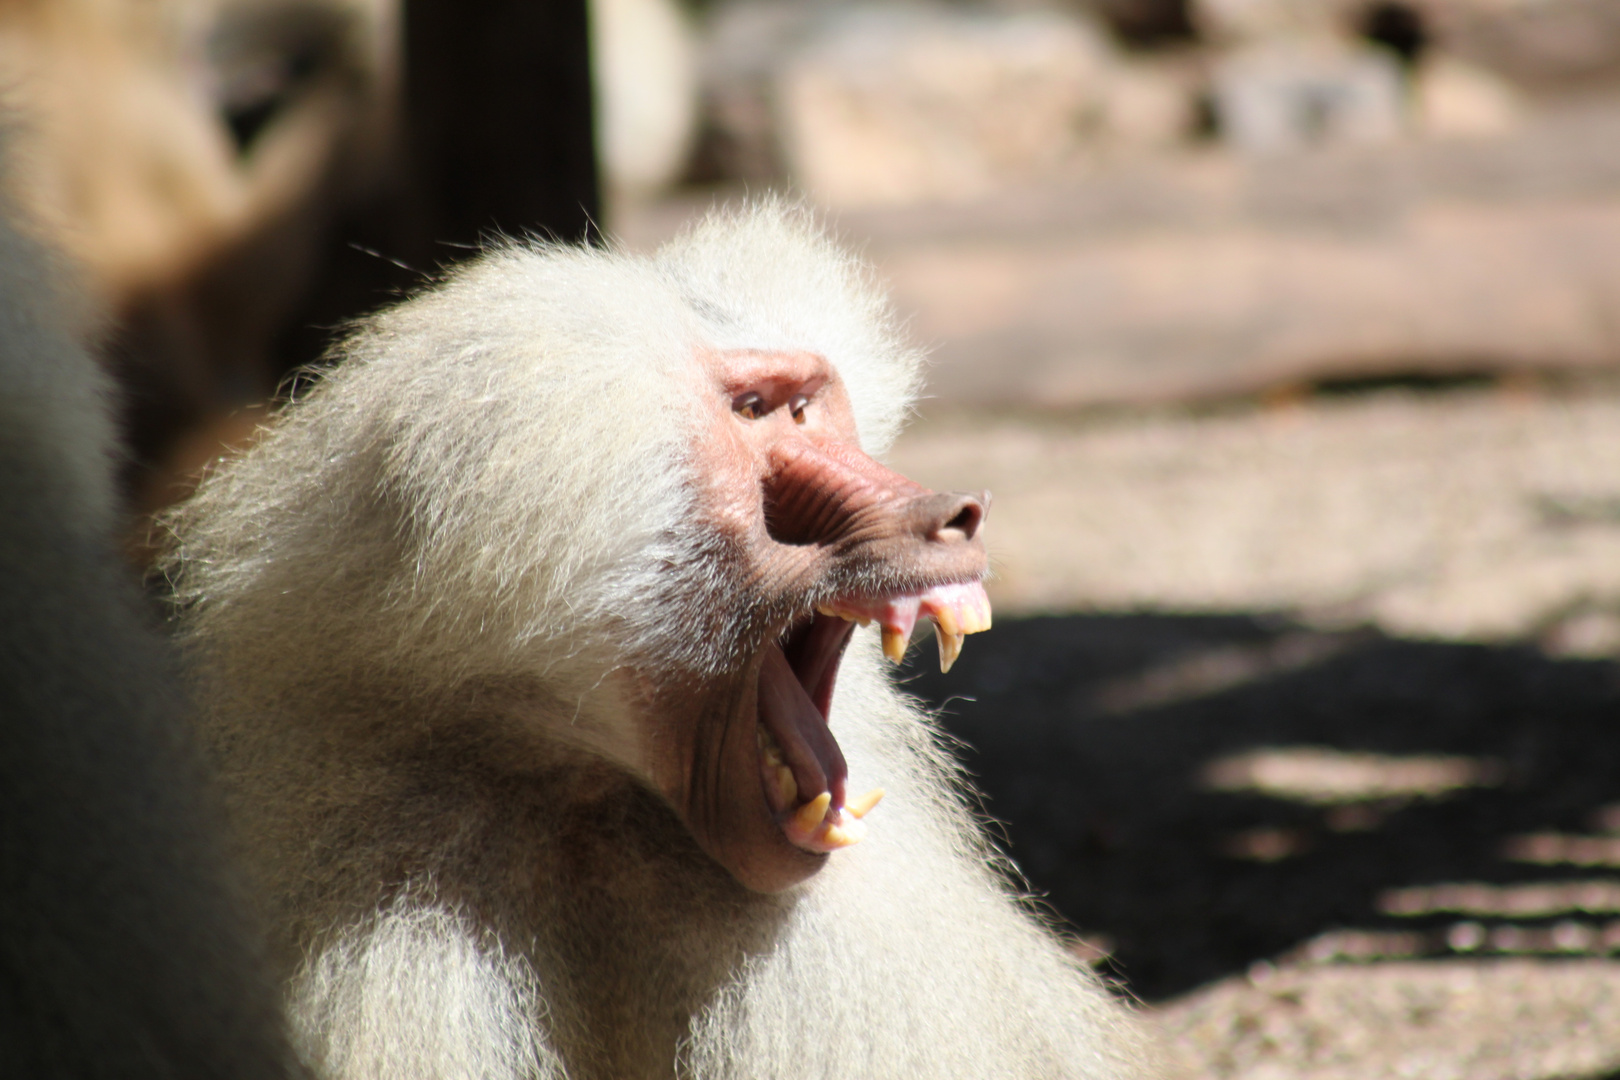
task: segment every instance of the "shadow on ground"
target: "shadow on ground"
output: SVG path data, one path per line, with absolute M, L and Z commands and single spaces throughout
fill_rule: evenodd
M 942 710 L 947 728 L 969 745 L 964 756 L 1030 882 L 1076 929 L 1109 945 L 1113 970 L 1143 999 L 1160 1000 L 1267 960 L 1335 949 L 1374 958 L 1450 955 L 1593 955 L 1620 945 L 1620 665 L 1552 659 L 1533 649 L 1404 641 L 1369 633 L 1327 634 L 1266 617 L 1057 616 L 1007 623 L 972 640 L 949 676 L 925 669 L 923 648 L 910 659 L 909 689 Z

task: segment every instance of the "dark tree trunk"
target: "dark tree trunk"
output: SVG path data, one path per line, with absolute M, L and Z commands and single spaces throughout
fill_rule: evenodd
M 444 251 L 445 244 L 470 245 L 495 233 L 533 232 L 566 240 L 585 239 L 599 213 L 586 0 L 407 0 L 405 5 L 406 123 L 420 231 L 434 251 L 412 253 L 438 263 L 460 255 Z
M 404 152 L 395 177 L 369 201 L 352 209 L 330 233 L 304 309 L 283 330 L 277 352 L 284 373 L 316 361 L 331 343 L 336 328 L 418 286 L 435 268 L 467 257 L 480 241 L 497 234 L 535 234 L 569 240 L 585 239 L 593 230 L 599 211 L 586 0 L 404 0 Z

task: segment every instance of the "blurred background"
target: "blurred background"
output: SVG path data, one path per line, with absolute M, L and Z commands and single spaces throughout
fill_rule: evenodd
M 1156 1012 L 1194 1075 L 1253 1078 L 1588 1078 L 1620 1076 L 1620 167 L 1620 0 L 709 0 L 0 0 L 0 95 L 10 116 L 8 185 L 79 278 L 88 335 L 120 386 L 132 568 L 148 555 L 149 513 L 183 496 L 206 463 L 241 442 L 339 329 L 504 230 L 652 249 L 695 214 L 772 189 L 799 193 L 869 260 L 933 362 L 926 396 L 891 462 L 932 488 L 991 489 L 996 630 L 973 639 L 949 677 L 928 671 L 919 647 L 904 676 L 952 731 L 1033 891 L 1086 957 Z

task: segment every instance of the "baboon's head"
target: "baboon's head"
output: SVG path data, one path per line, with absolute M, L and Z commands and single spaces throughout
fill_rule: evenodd
M 861 838 L 861 818 L 882 792 L 852 793 L 831 707 L 840 662 L 856 622 L 881 624 L 885 652 L 898 662 L 920 614 L 934 618 L 942 666 L 949 668 L 965 635 L 989 626 L 989 605 L 981 584 L 987 562 L 978 531 L 989 505 L 987 495 L 937 494 L 886 468 L 862 451 L 849 395 L 833 362 L 819 352 L 745 348 L 701 351 L 694 365 L 699 431 L 688 458 L 693 489 L 693 538 L 713 559 L 707 591 L 672 605 L 669 616 L 696 629 L 711 627 L 729 635 L 728 661 L 694 674 L 655 664 L 642 668 L 651 704 L 645 723 L 648 771 L 704 848 L 744 884 L 763 891 L 785 887 L 815 872 L 827 854 Z
M 898 660 L 919 617 L 932 617 L 947 666 L 967 633 L 988 627 L 983 495 L 935 494 L 877 463 L 909 404 L 919 358 L 898 344 L 885 307 L 854 266 L 797 213 L 767 206 L 736 218 L 717 217 L 648 259 L 558 247 L 515 246 L 493 253 L 374 322 L 351 341 L 343 364 L 243 459 L 216 475 L 178 519 L 181 599 L 190 606 L 192 634 L 243 703 L 325 694 L 324 712 L 365 686 L 432 703 L 437 725 L 478 696 L 487 717 L 492 686 L 524 701 L 499 721 L 510 736 L 568 742 L 615 761 L 665 798 L 703 849 L 747 887 L 771 892 L 804 879 L 862 831 L 859 819 L 881 793 L 850 792 L 832 690 L 855 623 L 880 623 L 885 653 Z

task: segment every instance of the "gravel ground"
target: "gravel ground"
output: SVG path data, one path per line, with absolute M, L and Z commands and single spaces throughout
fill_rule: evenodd
M 1255 979 L 1229 982 L 1191 996 L 1168 1017 L 1166 1027 L 1187 1046 L 1190 1071 L 1206 1077 L 1289 1078 L 1304 1074 L 1328 1080 L 1365 1080 L 1372 1075 L 1432 1080 L 1514 1080 L 1602 1075 L 1620 1064 L 1613 1048 L 1620 1039 L 1620 964 L 1590 960 L 1555 964 L 1513 960 L 1478 964 L 1388 964 L 1373 970 L 1345 967 L 1315 971 L 1276 971 Z
M 1284 408 L 1080 417 L 928 416 L 902 440 L 893 462 L 930 486 L 994 490 L 988 537 L 996 560 L 997 629 L 972 641 L 948 677 L 929 670 L 923 647 L 910 660 L 911 688 L 942 710 L 1031 884 L 1114 976 L 1158 1014 L 1192 1075 L 1242 1078 L 1455 1077 L 1530 1080 L 1620 1075 L 1620 667 L 1610 658 L 1620 639 L 1620 395 L 1596 389 L 1578 395 L 1481 390 L 1311 398 Z

